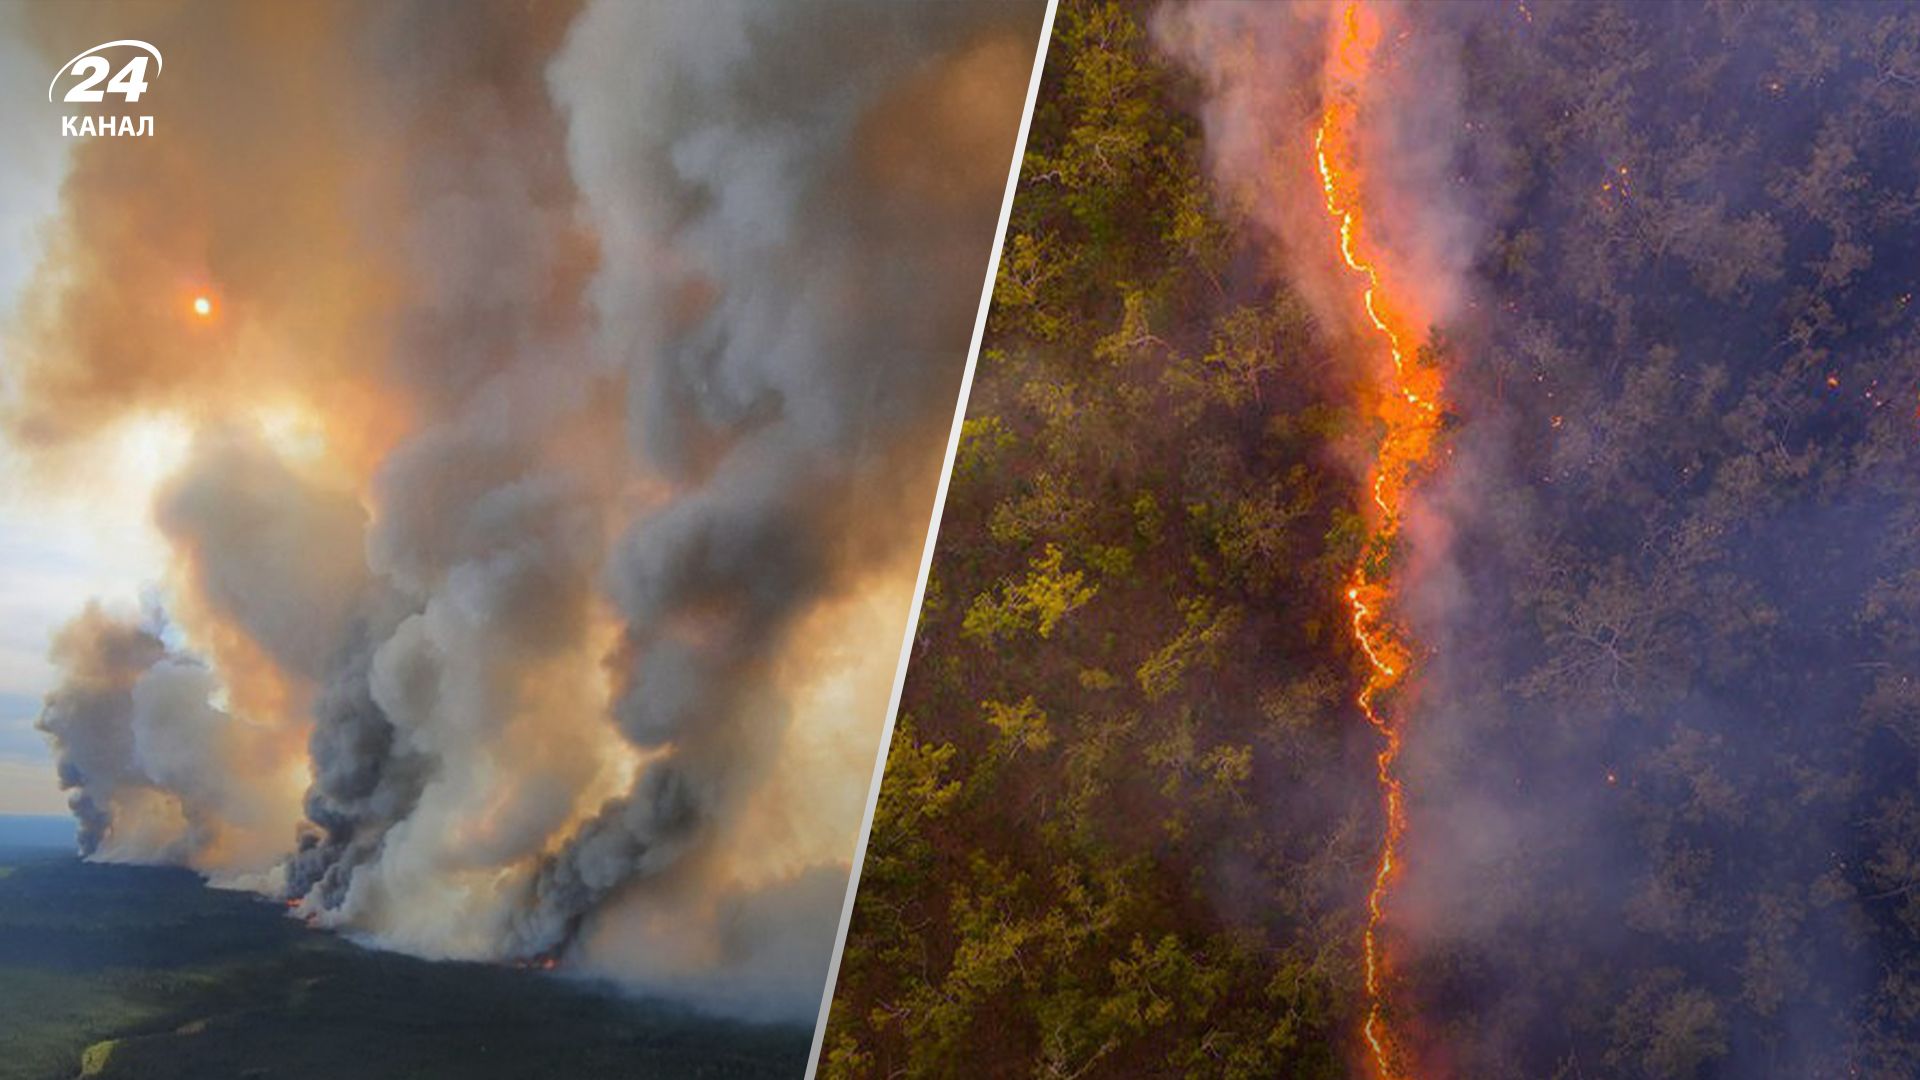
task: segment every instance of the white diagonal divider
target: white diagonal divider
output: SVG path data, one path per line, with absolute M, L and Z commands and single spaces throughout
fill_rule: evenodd
M 901 648 L 840 915 L 833 952 L 816 1022 L 805 1080 L 814 1080 L 818 1072 L 827 1024 L 890 747 L 901 702 L 913 640 L 916 635 L 947 494 L 982 344 L 1026 146 L 1052 33 L 1058 0 L 1048 0 L 1037 44 L 1027 94 L 957 400 Z

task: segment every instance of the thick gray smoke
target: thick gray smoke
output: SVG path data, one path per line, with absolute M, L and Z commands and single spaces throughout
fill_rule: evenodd
M 69 790 L 83 854 L 115 860 L 181 862 L 201 866 L 224 884 L 272 887 L 272 878 L 248 872 L 271 854 L 254 846 L 254 838 L 291 824 L 273 798 L 271 773 L 282 764 L 270 734 L 240 722 L 215 704 L 218 684 L 204 663 L 170 649 L 157 626 L 119 620 L 92 606 L 59 633 L 52 657 L 65 673 L 64 683 L 47 699 L 39 724 L 56 749 L 61 786 Z
M 288 827 L 264 833 L 289 898 L 314 920 L 432 956 L 561 957 L 628 982 L 753 1015 L 801 1014 L 816 1003 L 864 784 L 1015 134 L 1039 21 L 1039 4 L 922 5 L 836 0 L 813 4 L 388 5 L 312 10 L 269 136 L 254 117 L 270 107 L 202 76 L 155 105 L 179 152 L 136 193 L 120 145 L 79 149 L 60 231 L 24 319 L 29 350 L 6 403 L 13 437 L 55 462 L 126 419 L 162 414 L 201 432 L 155 512 L 177 558 L 169 606 L 204 663 L 180 660 L 160 641 L 113 662 L 66 645 L 69 682 L 47 708 L 90 836 L 133 836 L 157 793 L 184 818 L 187 843 L 128 855 L 201 866 L 198 819 L 219 782 L 131 746 L 143 693 L 183 731 L 257 730 L 301 776 L 276 788 Z M 290 30 L 262 26 L 238 6 L 150 13 L 149 36 L 183 41 L 178 68 L 196 67 L 195 43 L 245 40 L 253 51 L 291 49 Z M 164 294 L 183 273 L 222 291 L 222 323 L 183 334 Z M 48 14 L 47 54 L 95 30 Z M 117 274 L 72 271 L 107 244 L 125 247 Z M 278 200 L 257 190 L 248 166 L 299 177 Z M 150 344 L 131 351 L 102 347 L 103 325 Z
M 986 232 L 1010 147 L 1007 108 L 1030 61 L 1016 9 L 995 13 L 853 5 L 825 13 L 754 8 L 669 10 L 608 6 L 591 11 L 553 77 L 574 118 L 570 144 L 593 219 L 612 244 L 594 299 L 612 349 L 636 335 L 660 348 L 630 351 L 630 433 L 641 456 L 683 490 L 678 498 L 625 532 L 611 568 L 613 597 L 627 621 L 615 710 L 624 736 L 642 750 L 671 747 L 542 865 L 532 906 L 516 927 L 523 949 L 550 950 L 611 890 L 667 869 L 766 767 L 790 713 L 768 685 L 769 663 L 796 619 L 914 529 L 888 508 L 924 503 L 930 426 L 957 386 L 951 348 L 965 338 L 974 306 L 955 285 L 984 261 Z M 638 66 L 611 42 L 654 41 L 660 56 L 727 58 L 714 64 Z M 932 41 L 962 41 L 955 53 L 928 64 Z M 635 119 L 624 102 L 653 103 Z M 665 266 L 646 254 L 672 250 Z
M 64 631 L 55 644 L 53 657 L 67 672 L 66 683 L 48 698 L 38 726 L 55 741 L 61 787 L 71 791 L 70 802 L 79 824 L 79 844 L 82 854 L 98 853 L 112 823 L 111 804 L 123 792 L 152 789 L 153 782 L 136 758 L 132 724 L 134 684 L 167 654 L 158 634 L 139 626 L 112 621 L 96 609 L 90 609 Z

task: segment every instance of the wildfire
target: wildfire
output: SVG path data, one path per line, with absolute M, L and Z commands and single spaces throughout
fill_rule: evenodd
M 1315 138 L 1315 153 L 1328 213 L 1338 225 L 1339 251 L 1345 265 L 1365 282 L 1360 298 L 1369 321 L 1392 363 L 1371 406 L 1385 430 L 1367 481 L 1378 513 L 1369 526 L 1367 549 L 1351 574 L 1346 592 L 1353 636 L 1370 667 L 1355 702 L 1384 742 L 1375 760 L 1385 818 L 1384 834 L 1370 892 L 1363 944 L 1368 1011 L 1363 1030 L 1376 1074 L 1388 1080 L 1407 1075 L 1398 1041 L 1389 1028 L 1382 922 L 1407 824 L 1402 786 L 1394 770 L 1404 740 L 1401 726 L 1381 705 L 1380 696 L 1404 681 L 1412 659 L 1411 647 L 1384 615 L 1392 596 L 1391 550 L 1398 535 L 1407 491 L 1414 476 L 1433 451 L 1442 424 L 1441 371 L 1408 352 L 1418 322 L 1389 295 L 1369 246 L 1356 147 L 1361 92 L 1381 39 L 1381 22 L 1357 0 L 1347 0 L 1338 16 L 1326 70 L 1325 102 Z

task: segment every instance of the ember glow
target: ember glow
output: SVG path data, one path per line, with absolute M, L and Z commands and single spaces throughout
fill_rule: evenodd
M 1367 481 L 1377 513 L 1369 524 L 1366 547 L 1349 580 L 1347 591 L 1352 635 L 1370 665 L 1356 704 L 1384 741 L 1375 759 L 1386 824 L 1370 892 L 1363 946 L 1368 1007 L 1364 1030 L 1375 1073 L 1388 1078 L 1408 1075 L 1404 1054 L 1389 1022 L 1388 960 L 1382 934 L 1385 912 L 1407 826 L 1403 787 L 1394 769 L 1403 745 L 1402 719 L 1392 714 L 1382 697 L 1405 680 L 1412 662 L 1412 646 L 1387 616 L 1393 595 L 1393 557 L 1410 482 L 1433 453 L 1442 418 L 1442 377 L 1437 367 L 1408 352 L 1420 323 L 1396 303 L 1381 269 L 1383 254 L 1373 248 L 1367 231 L 1358 143 L 1362 120 L 1360 96 L 1383 36 L 1377 16 L 1357 2 L 1349 2 L 1335 21 L 1325 77 L 1325 100 L 1315 138 L 1315 155 L 1328 213 L 1338 225 L 1339 253 L 1346 267 L 1362 281 L 1360 299 L 1375 339 L 1391 363 L 1382 367 L 1371 408 L 1384 430 Z

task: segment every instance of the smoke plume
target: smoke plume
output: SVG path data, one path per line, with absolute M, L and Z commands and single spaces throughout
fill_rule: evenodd
M 763 1016 L 805 1015 L 816 1004 L 872 753 L 1033 53 L 1038 4 L 910 5 L 838 0 L 810 5 L 318 5 L 273 19 L 247 5 L 38 11 L 41 54 L 64 57 L 101 36 L 152 39 L 168 56 L 152 94 L 156 138 L 80 144 L 13 336 L 5 425 L 49 483 L 86 467 L 90 447 L 123 425 L 160 419 L 195 434 L 155 501 L 155 525 L 173 549 L 166 633 L 90 610 L 60 640 L 64 683 L 43 715 L 93 856 L 171 862 L 278 888 L 314 921 L 429 956 L 562 961 L 712 1008 Z M 196 320 L 186 304 L 211 295 L 214 317 Z

